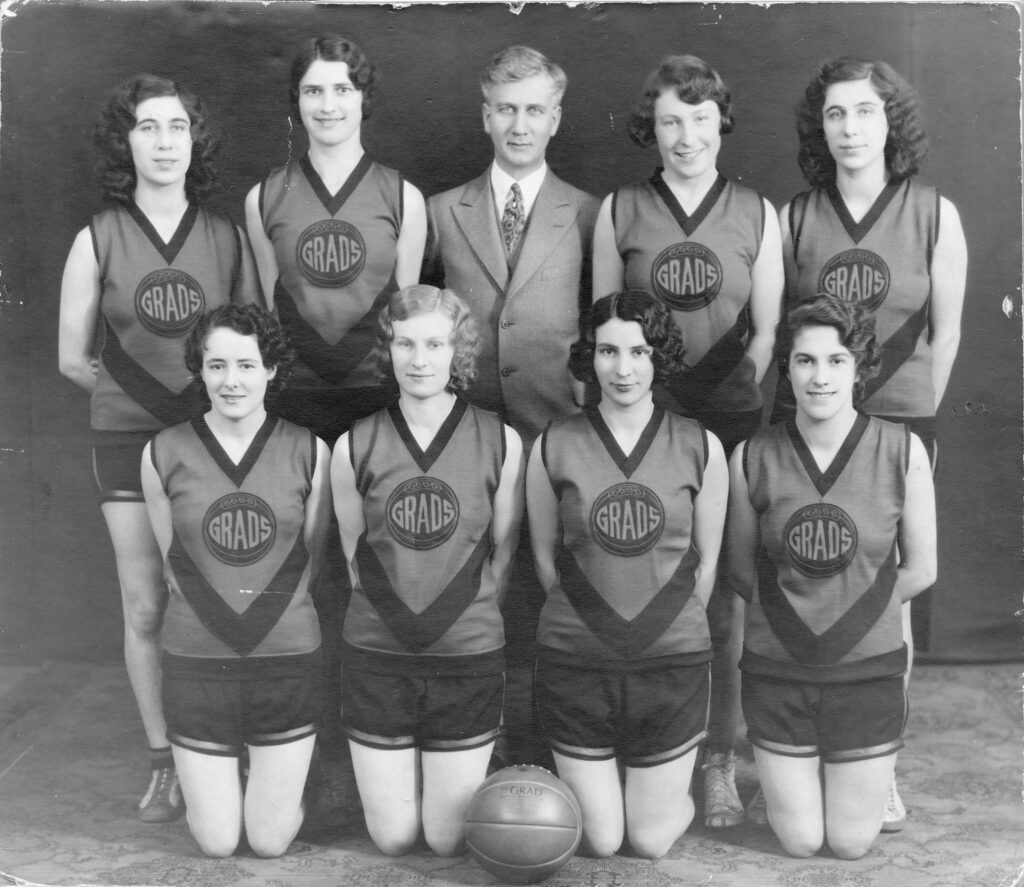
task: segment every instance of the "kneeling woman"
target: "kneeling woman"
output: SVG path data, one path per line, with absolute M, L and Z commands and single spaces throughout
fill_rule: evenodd
M 482 781 L 500 725 L 504 682 L 504 632 L 499 608 L 522 513 L 522 448 L 519 436 L 493 413 L 479 410 L 457 396 L 473 380 L 480 335 L 467 307 L 452 291 L 417 285 L 397 291 L 380 316 L 377 346 L 379 376 L 397 384 L 399 395 L 394 404 L 360 421 L 337 441 L 332 474 L 335 507 L 353 590 L 343 629 L 342 711 L 368 830 L 378 849 L 391 856 L 409 851 L 422 829 L 431 850 L 444 857 L 461 852 L 464 840 L 464 817 L 472 794 Z
M 277 392 L 291 364 L 292 356 L 278 322 L 260 306 L 224 306 L 202 316 L 186 342 L 185 365 L 202 382 L 211 407 L 201 418 L 163 430 L 145 449 L 142 464 L 143 491 L 165 566 L 170 595 L 163 631 L 163 703 L 191 831 L 206 855 L 231 856 L 244 831 L 251 849 L 260 856 L 278 856 L 287 849 L 303 820 L 302 793 L 320 714 L 320 631 L 309 591 L 322 561 L 330 508 L 329 450 L 310 432 L 266 413 L 265 399 Z M 248 749 L 248 781 L 240 779 L 239 758 Z
M 863 415 L 855 407 L 879 364 L 872 319 L 859 308 L 823 295 L 792 310 L 780 344 L 780 370 L 789 377 L 798 410 L 794 418 L 758 432 L 732 455 L 728 543 L 730 580 L 748 605 L 742 668 L 742 703 L 771 825 L 787 852 L 800 857 L 815 854 L 825 842 L 842 859 L 865 855 L 879 832 L 906 716 L 903 676 L 908 664 L 901 623 L 901 605 L 934 583 L 936 568 L 935 507 L 928 457 L 920 439 L 903 426 Z
M 532 544 L 540 581 L 547 595 L 539 620 L 536 692 L 542 727 L 551 746 L 560 776 L 574 789 L 583 810 L 584 850 L 598 856 L 614 854 L 626 834 L 635 853 L 652 858 L 665 854 L 691 823 L 694 811 L 690 785 L 698 744 L 706 737 L 711 646 L 705 608 L 714 583 L 727 501 L 727 468 L 721 443 L 696 421 L 663 411 L 653 404 L 651 387 L 682 366 L 683 346 L 678 329 L 662 305 L 646 293 L 631 291 L 605 296 L 594 305 L 582 339 L 574 345 L 569 365 L 576 379 L 599 384 L 601 403 L 581 414 L 553 422 L 533 449 L 527 474 L 527 498 Z

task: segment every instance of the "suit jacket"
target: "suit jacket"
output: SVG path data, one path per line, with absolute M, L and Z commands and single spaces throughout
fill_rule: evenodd
M 466 184 L 431 197 L 427 204 L 429 229 L 423 282 L 452 289 L 468 303 L 481 328 L 483 346 L 476 379 L 465 396 L 471 403 L 497 412 L 522 435 L 528 447 L 551 419 L 577 412 L 567 365 L 570 345 L 578 338 L 580 313 L 590 306 L 590 257 L 592 236 L 600 200 L 564 182 L 548 171 L 530 214 L 512 273 L 498 227 L 488 171 Z

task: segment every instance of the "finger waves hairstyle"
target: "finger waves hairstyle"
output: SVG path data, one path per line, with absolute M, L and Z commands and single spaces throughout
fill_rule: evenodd
M 390 353 L 390 345 L 394 338 L 393 321 L 403 321 L 415 316 L 440 311 L 453 321 L 451 340 L 454 350 L 450 371 L 450 379 L 445 389 L 450 393 L 465 392 L 474 380 L 477 372 L 477 361 L 481 351 L 481 340 L 479 328 L 468 306 L 453 290 L 418 284 L 397 291 L 378 317 L 378 328 L 375 350 L 377 378 L 386 386 L 397 389 Z
M 178 97 L 189 117 L 192 148 L 189 167 L 185 180 L 186 196 L 191 203 L 202 203 L 216 187 L 217 180 L 213 162 L 220 145 L 219 137 L 212 128 L 205 108 L 198 96 L 169 79 L 151 74 L 137 74 L 123 81 L 110 93 L 98 116 L 93 132 L 93 140 L 98 152 L 97 175 L 104 198 L 115 203 L 130 204 L 133 200 L 137 177 L 128 137 L 136 122 L 136 108 L 145 100 L 158 97 Z
M 628 124 L 628 131 L 633 141 L 644 149 L 656 142 L 654 127 L 654 104 L 662 92 L 673 91 L 680 100 L 689 104 L 698 104 L 707 100 L 715 101 L 721 115 L 720 134 L 728 134 L 733 130 L 735 121 L 732 115 L 730 93 L 724 82 L 715 69 L 698 57 L 688 55 L 671 55 L 664 57 L 657 68 L 649 74 L 644 83 L 640 100 L 632 111 Z
M 799 138 L 798 163 L 805 178 L 812 186 L 827 187 L 836 181 L 836 164 L 825 139 L 823 113 L 826 91 L 834 83 L 868 79 L 874 91 L 883 100 L 889 131 L 884 152 L 887 169 L 894 178 L 903 178 L 917 174 L 926 159 L 928 143 L 916 94 L 910 85 L 887 63 L 844 56 L 828 60 L 815 72 L 796 111 L 797 130 Z
M 242 335 L 255 337 L 264 367 L 268 369 L 276 368 L 276 375 L 269 381 L 265 399 L 267 404 L 272 403 L 285 383 L 293 368 L 295 354 L 277 318 L 263 307 L 255 304 L 226 304 L 210 310 L 201 316 L 186 339 L 184 347 L 186 368 L 195 379 L 200 380 L 206 341 L 215 328 L 228 328 Z M 210 401 L 205 385 L 200 384 L 201 394 L 205 403 Z
M 349 77 L 354 87 L 362 93 L 362 117 L 365 121 L 370 117 L 378 81 L 377 71 L 358 45 L 344 37 L 333 34 L 326 34 L 306 40 L 293 60 L 290 75 L 290 97 L 292 118 L 296 121 L 300 120 L 298 106 L 300 82 L 316 59 L 332 62 L 344 62 L 348 67 Z
M 875 315 L 859 305 L 846 302 L 833 296 L 820 295 L 801 303 L 790 311 L 784 324 L 780 325 L 777 353 L 780 375 L 789 379 L 789 364 L 796 336 L 803 328 L 823 326 L 835 328 L 841 344 L 855 357 L 857 375 L 853 395 L 854 404 L 858 405 L 863 400 L 865 386 L 868 381 L 878 375 L 881 367 L 881 356 L 875 333 Z
M 546 75 L 551 79 L 556 95 L 555 105 L 559 105 L 567 87 L 567 76 L 561 67 L 533 48 L 516 44 L 497 53 L 481 73 L 480 86 L 485 99 L 489 101 L 491 88 L 499 85 L 524 79 L 538 75 Z
M 655 382 L 663 382 L 671 376 L 683 370 L 684 345 L 681 334 L 668 309 L 652 295 L 640 290 L 628 290 L 606 295 L 594 304 L 584 322 L 582 336 L 570 347 L 569 370 L 578 381 L 592 383 L 597 381 L 594 369 L 594 357 L 596 345 L 596 330 L 612 319 L 636 322 L 640 325 L 645 340 L 652 349 Z

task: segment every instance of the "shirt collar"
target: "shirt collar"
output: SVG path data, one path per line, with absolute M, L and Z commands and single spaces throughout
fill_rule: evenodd
M 505 173 L 495 162 L 491 164 L 490 181 L 495 203 L 500 213 L 504 206 L 510 189 L 513 183 L 517 181 L 522 191 L 525 214 L 529 214 L 540 190 L 547 172 L 547 166 L 544 162 L 539 169 L 518 180 Z

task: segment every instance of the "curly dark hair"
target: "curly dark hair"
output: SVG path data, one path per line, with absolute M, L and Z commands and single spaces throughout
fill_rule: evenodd
M 724 135 L 733 131 L 735 121 L 732 115 L 730 92 L 717 71 L 701 59 L 692 55 L 671 55 L 664 57 L 657 68 L 649 74 L 644 83 L 640 100 L 631 113 L 628 123 L 628 132 L 633 141 L 641 147 L 645 148 L 655 143 L 654 120 L 654 104 L 664 91 L 673 90 L 681 101 L 691 104 L 697 104 L 709 100 L 714 101 L 718 107 L 721 115 L 720 133 Z
M 227 304 L 207 311 L 199 319 L 187 337 L 184 346 L 185 365 L 192 376 L 199 381 L 201 377 L 205 344 L 212 331 L 217 328 L 228 328 L 242 335 L 255 337 L 264 367 L 268 369 L 276 368 L 276 375 L 269 381 L 265 398 L 267 403 L 272 403 L 285 383 L 293 368 L 295 354 L 277 318 L 263 307 L 256 304 Z M 210 402 L 205 386 L 201 386 L 201 393 L 204 400 Z
M 349 77 L 353 85 L 362 95 L 362 119 L 369 119 L 379 78 L 378 73 L 358 45 L 344 37 L 332 34 L 326 34 L 306 40 L 292 62 L 290 77 L 290 98 L 292 118 L 297 121 L 301 118 L 298 110 L 299 88 L 302 79 L 316 59 L 343 62 L 348 66 Z
M 189 117 L 192 148 L 190 163 L 185 180 L 186 197 L 192 203 L 202 203 L 216 187 L 217 179 L 213 161 L 220 147 L 220 139 L 209 121 L 205 107 L 197 95 L 166 78 L 148 74 L 137 74 L 125 80 L 114 89 L 101 109 L 93 131 L 93 141 L 100 155 L 96 169 L 101 190 L 107 200 L 122 204 L 131 204 L 137 181 L 128 135 L 136 123 L 135 110 L 144 100 L 159 97 L 178 97 Z
M 887 63 L 850 57 L 839 57 L 827 61 L 816 71 L 796 109 L 797 130 L 799 138 L 798 163 L 805 178 L 812 186 L 829 187 L 836 180 L 836 164 L 825 139 L 823 112 L 827 88 L 834 83 L 868 79 L 874 91 L 883 101 L 889 130 L 884 152 L 886 167 L 894 178 L 904 178 L 916 174 L 926 160 L 928 143 L 916 94 L 910 85 Z
M 571 345 L 568 365 L 571 373 L 579 382 L 596 383 L 594 360 L 597 329 L 613 318 L 635 322 L 640 325 L 645 340 L 652 349 L 651 359 L 654 366 L 654 382 L 662 382 L 682 370 L 685 350 L 681 334 L 668 309 L 655 297 L 644 291 L 628 290 L 610 294 L 596 301 L 584 321 L 582 336 Z
M 465 392 L 474 380 L 477 372 L 477 363 L 482 347 L 479 328 L 468 306 L 454 291 L 421 284 L 416 284 L 399 290 L 392 295 L 389 303 L 379 314 L 377 336 L 374 351 L 377 378 L 387 387 L 397 389 L 390 353 L 390 344 L 394 338 L 393 322 L 406 320 L 414 316 L 440 311 L 453 321 L 451 340 L 454 350 L 450 371 L 450 379 L 445 389 L 450 393 Z
M 853 394 L 854 406 L 863 400 L 865 384 L 879 373 L 881 366 L 881 354 L 875 332 L 875 315 L 856 303 L 847 302 L 833 296 L 819 295 L 811 299 L 800 303 L 788 313 L 784 323 L 780 325 L 776 351 L 780 377 L 789 379 L 789 363 L 796 335 L 805 327 L 823 326 L 835 328 L 841 344 L 855 357 L 857 375 Z

